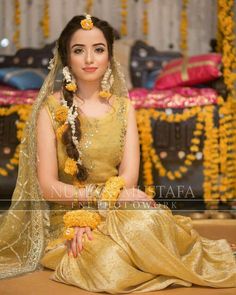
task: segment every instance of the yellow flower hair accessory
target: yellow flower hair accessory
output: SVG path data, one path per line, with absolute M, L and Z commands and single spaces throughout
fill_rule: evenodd
M 75 83 L 71 82 L 71 83 L 66 84 L 65 88 L 69 91 L 74 92 L 77 90 L 77 85 Z
M 76 161 L 73 159 L 69 157 L 68 157 L 65 163 L 65 165 L 64 172 L 73 176 L 74 175 L 78 172 L 77 165 Z
M 85 19 L 84 19 L 80 22 L 81 26 L 84 30 L 91 30 L 93 27 L 93 23 L 90 15 L 88 14 L 86 14 Z
M 111 95 L 112 94 L 108 91 L 100 91 L 99 94 L 100 97 L 105 98 L 109 98 Z
M 64 123 L 66 121 L 68 114 L 68 112 L 67 107 L 63 106 L 59 106 L 61 107 L 58 107 L 55 113 L 55 117 L 57 121 Z

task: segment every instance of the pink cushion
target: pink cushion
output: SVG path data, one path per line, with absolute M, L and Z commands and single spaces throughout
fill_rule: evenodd
M 166 90 L 150 90 L 143 88 L 135 88 L 129 91 L 129 95 L 133 105 L 134 105 L 135 109 L 144 108 L 184 108 L 198 106 L 217 104 L 217 97 L 218 97 L 217 93 L 214 89 L 208 88 L 201 88 L 201 89 L 189 87 L 177 87 L 179 88 L 174 88 Z
M 166 65 L 163 70 L 157 78 L 155 84 L 154 88 L 159 90 L 166 89 L 179 86 L 190 86 L 211 81 L 214 80 L 222 75 L 220 71 L 221 60 L 222 58 L 221 54 L 215 53 L 210 53 L 208 54 L 192 56 L 187 59 L 181 58 L 173 60 Z

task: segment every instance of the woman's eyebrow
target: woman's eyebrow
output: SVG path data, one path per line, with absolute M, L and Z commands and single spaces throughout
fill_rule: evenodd
M 77 46 L 83 47 L 86 45 L 82 44 L 75 44 L 70 48 L 73 48 Z M 91 46 L 96 46 L 101 45 L 105 47 L 105 44 L 103 43 L 96 43 Z

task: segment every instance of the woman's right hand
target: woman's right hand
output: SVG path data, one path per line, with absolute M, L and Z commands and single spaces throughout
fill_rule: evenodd
M 83 247 L 82 242 L 83 234 L 86 233 L 89 239 L 92 240 L 93 240 L 92 232 L 91 228 L 87 226 L 88 227 L 75 227 L 75 234 L 73 239 L 69 241 L 67 241 L 68 255 L 72 256 L 73 254 L 74 258 L 76 258 L 78 254 L 82 251 Z

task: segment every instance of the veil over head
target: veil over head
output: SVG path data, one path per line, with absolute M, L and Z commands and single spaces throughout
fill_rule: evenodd
M 62 87 L 62 63 L 56 46 L 54 56 L 50 63 L 50 70 L 44 82 L 32 107 L 31 113 L 25 127 L 20 145 L 20 150 L 18 174 L 16 185 L 13 194 L 10 209 L 0 216 L 0 278 L 13 277 L 37 270 L 43 269 L 39 262 L 44 253 L 49 237 L 50 220 L 49 216 L 49 202 L 45 200 L 39 186 L 37 175 L 37 146 L 36 142 L 37 130 L 37 120 L 39 112 L 48 96 Z M 128 96 L 128 91 L 126 86 L 124 77 L 120 69 L 119 63 L 112 57 L 111 64 L 112 73 L 114 77 L 114 81 L 111 92 L 118 96 Z

